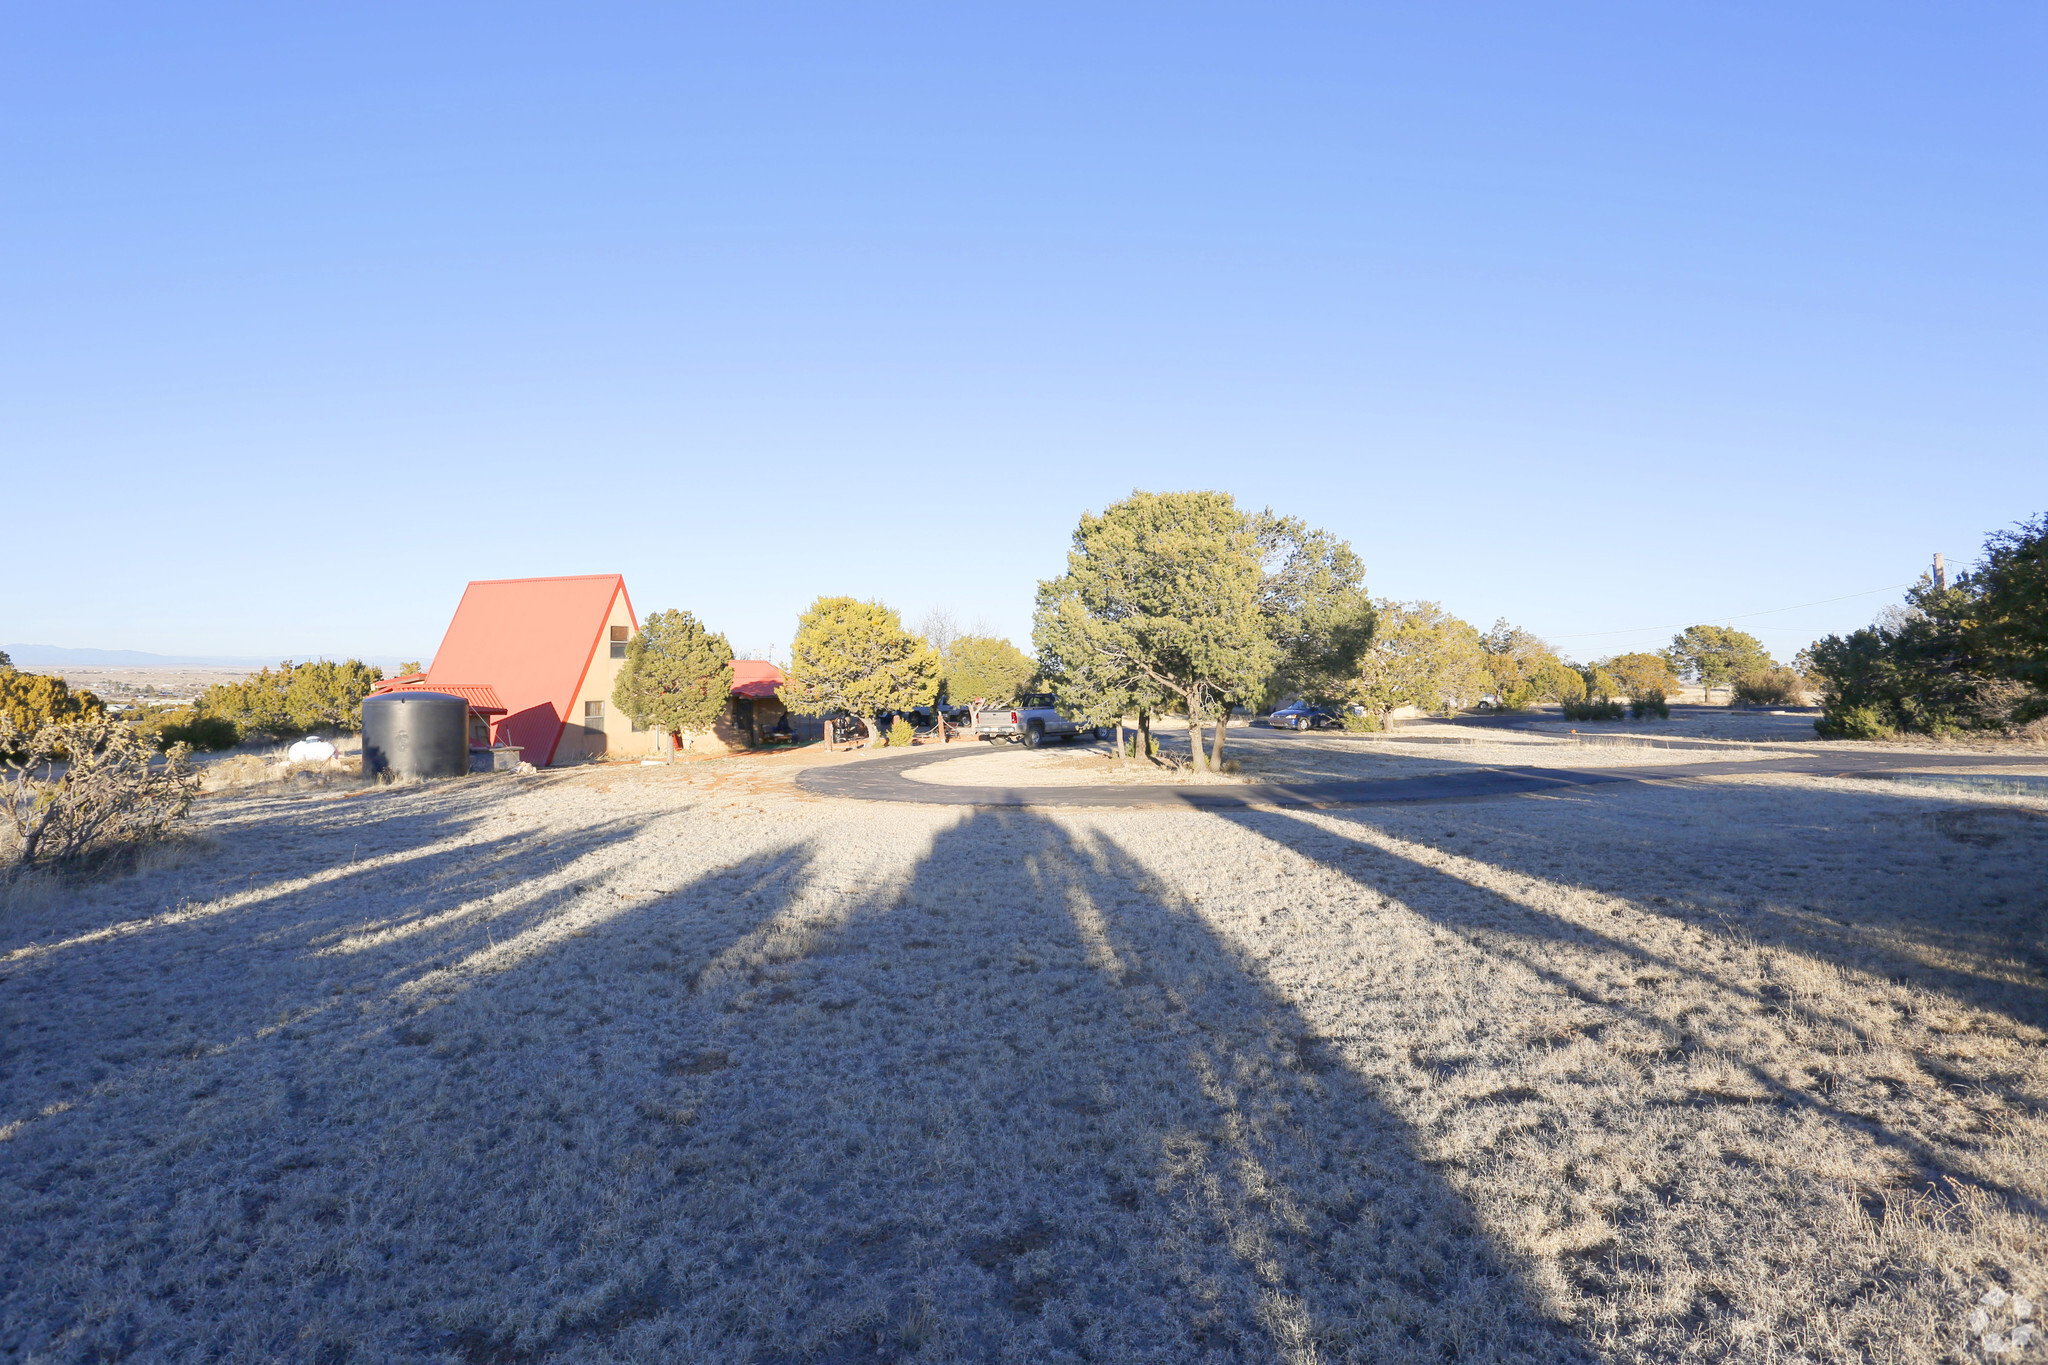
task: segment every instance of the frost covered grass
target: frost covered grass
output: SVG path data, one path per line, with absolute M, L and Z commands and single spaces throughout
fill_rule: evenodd
M 1785 748 L 1733 746 L 1711 752 L 1635 747 L 1582 748 L 1567 736 L 1444 726 L 1440 735 L 1409 739 L 1403 731 L 1388 737 L 1234 729 L 1226 748 L 1229 776 L 1192 772 L 1186 764 L 1186 743 L 1170 733 L 1162 738 L 1163 762 L 1131 759 L 1119 764 L 1112 750 L 1098 745 L 1050 745 L 1035 750 L 1006 744 L 962 745 L 960 756 L 904 770 L 908 780 L 949 786 L 1038 787 L 1105 785 L 1179 785 L 1193 780 L 1238 782 L 1343 781 L 1442 774 L 1478 767 L 1597 766 L 1604 769 L 1685 765 L 1707 758 L 1732 762 L 1783 758 Z
M 793 766 L 731 764 L 484 779 L 358 793 L 253 791 L 203 801 L 206 856 L 20 902 L 0 924 L 0 1356 L 32 1362 L 111 1359 L 522 1361 L 1957 1360 L 1976 1351 L 1971 1315 L 1989 1290 L 2043 1301 L 2048 1263 L 2048 808 L 2037 800 L 1759 773 L 1688 784 L 1623 784 L 1500 800 L 1315 812 L 977 811 L 811 799 L 788 785 Z

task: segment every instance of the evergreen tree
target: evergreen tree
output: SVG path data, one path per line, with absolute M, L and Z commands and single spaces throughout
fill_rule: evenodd
M 1005 639 L 988 636 L 960 636 L 943 655 L 945 696 L 954 704 L 967 704 L 979 698 L 991 703 L 1012 703 L 1027 691 L 1039 672 L 1038 662 Z
M 0 668 L 0 714 L 8 717 L 18 736 L 32 736 L 45 725 L 61 725 L 73 722 L 97 722 L 105 717 L 105 706 L 94 693 L 86 690 L 72 690 L 62 677 L 17 671 L 10 667 Z
M 935 701 L 942 673 L 940 657 L 919 637 L 903 629 L 897 612 L 881 604 L 844 597 L 821 597 L 801 617 L 791 648 L 791 666 L 779 694 L 786 707 L 797 714 L 820 716 L 841 712 L 859 721 L 871 742 L 878 737 L 874 717 L 881 710 L 905 710 Z
M 1094 692 L 1166 697 L 1187 716 L 1193 765 L 1199 769 L 1219 764 L 1231 706 L 1258 698 L 1275 674 L 1297 678 L 1323 677 L 1344 669 L 1370 636 L 1371 609 L 1361 590 L 1362 567 L 1344 542 L 1268 512 L 1248 516 L 1226 494 L 1215 492 L 1139 493 L 1097 514 L 1084 515 L 1074 534 L 1065 575 L 1040 584 L 1033 643 L 1052 676 L 1086 675 Z M 1203 726 L 1212 719 L 1218 724 L 1214 749 L 1203 753 Z
M 1349 684 L 1340 693 L 1342 699 L 1361 705 L 1378 715 L 1383 729 L 1390 723 L 1393 710 L 1410 705 L 1443 715 L 1475 702 L 1491 688 L 1492 678 L 1479 630 L 1432 602 L 1401 603 L 1387 600 L 1377 603 L 1377 629 Z
M 1496 699 L 1505 709 L 1520 710 L 1540 701 L 1575 702 L 1585 696 L 1585 679 L 1542 639 L 1501 619 L 1481 639 Z
M 1674 638 L 1671 646 L 1663 652 L 1667 662 L 1677 674 L 1706 688 L 1727 687 L 1741 674 L 1776 668 L 1776 663 L 1758 637 L 1730 627 L 1702 624 L 1689 627 Z
M 353 659 L 341 662 L 320 659 L 304 665 L 286 659 L 273 671 L 267 667 L 236 682 L 213 685 L 202 692 L 194 707 L 200 717 L 229 723 L 239 731 L 279 738 L 324 729 L 346 732 L 360 731 L 360 705 L 382 677 L 381 669 Z
M 1647 697 L 1653 693 L 1662 696 L 1676 689 L 1677 682 L 1668 662 L 1660 653 L 1632 652 L 1610 657 L 1599 664 L 1611 676 L 1619 694 L 1634 699 Z
M 361 704 L 383 677 L 381 668 L 353 660 L 339 662 L 320 660 L 293 668 L 285 692 L 285 709 L 292 729 L 307 732 L 330 729 L 351 733 L 361 730 Z
M 1975 598 L 1972 629 L 1975 651 L 1994 674 L 2027 684 L 2039 697 L 2048 698 L 2048 514 L 2042 514 L 1989 538 L 1984 563 L 1966 578 L 1964 586 Z
M 690 612 L 678 610 L 650 613 L 627 645 L 625 662 L 615 682 L 612 703 L 636 724 L 668 734 L 688 734 L 710 730 L 729 705 L 733 681 L 732 650 L 725 636 L 707 630 Z

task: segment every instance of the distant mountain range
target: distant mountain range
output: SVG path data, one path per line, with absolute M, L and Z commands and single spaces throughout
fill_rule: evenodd
M 165 655 L 140 651 L 58 647 L 28 643 L 8 643 L 0 646 L 16 667 L 28 669 L 95 666 L 110 667 L 166 667 L 189 666 L 225 668 L 253 668 L 278 664 L 280 657 Z M 393 656 L 362 660 L 392 671 L 401 660 Z M 320 657 L 316 654 L 306 654 L 305 659 Z

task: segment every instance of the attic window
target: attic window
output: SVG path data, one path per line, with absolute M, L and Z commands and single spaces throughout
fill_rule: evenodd
M 620 625 L 610 626 L 610 658 L 621 659 L 626 657 L 629 627 Z

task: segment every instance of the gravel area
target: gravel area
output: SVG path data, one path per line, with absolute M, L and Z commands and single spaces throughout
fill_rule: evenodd
M 851 1361 L 1962 1360 L 1985 1338 L 1969 1316 L 1987 1290 L 2048 1297 L 2048 799 L 1774 773 L 1353 811 L 986 811 L 820 799 L 794 788 L 792 757 L 471 779 L 416 788 L 211 795 L 197 807 L 204 840 L 113 882 L 11 890 L 0 918 L 0 1358 L 27 1361 Z M 1295 762 L 1334 762 L 1350 741 L 1287 737 Z

